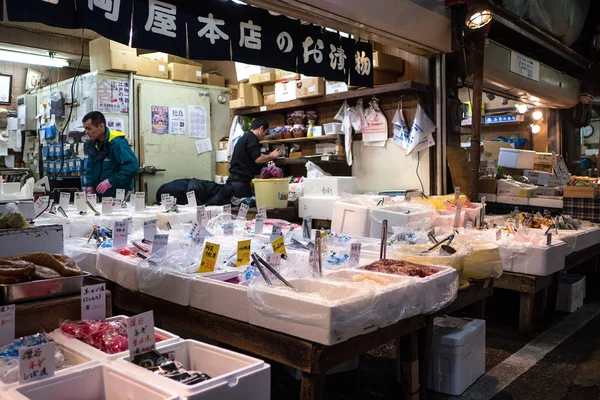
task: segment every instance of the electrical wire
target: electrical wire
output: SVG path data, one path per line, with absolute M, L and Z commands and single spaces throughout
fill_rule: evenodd
M 421 192 L 424 196 L 424 187 L 423 183 L 419 174 L 420 158 L 420 152 L 418 152 L 417 155 L 417 159 L 416 174 L 421 186 Z
M 57 179 L 61 174 L 64 167 L 64 159 L 65 155 L 64 146 L 64 135 L 68 125 L 71 120 L 72 115 L 74 107 L 75 99 L 75 89 L 77 81 L 79 77 L 79 72 L 84 56 L 84 47 L 85 43 L 84 32 L 84 29 L 81 30 L 81 56 L 75 72 L 71 86 L 71 101 L 69 113 L 62 130 L 60 134 L 61 156 L 61 164 L 60 168 L 53 179 Z

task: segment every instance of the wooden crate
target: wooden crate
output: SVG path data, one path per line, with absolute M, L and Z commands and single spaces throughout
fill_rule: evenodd
M 590 186 L 591 187 L 577 186 L 564 186 L 564 192 L 563 196 L 571 198 L 593 198 L 598 197 L 598 188 Z

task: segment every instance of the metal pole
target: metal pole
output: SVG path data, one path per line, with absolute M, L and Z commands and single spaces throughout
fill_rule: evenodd
M 477 187 L 479 174 L 480 154 L 481 124 L 482 120 L 481 107 L 483 91 L 484 47 L 485 49 L 485 29 L 478 29 L 471 34 L 471 39 L 474 46 L 473 51 L 473 70 L 474 74 L 472 108 L 472 128 L 471 139 L 470 162 L 470 176 L 471 188 L 470 195 L 471 201 L 477 201 L 478 194 Z

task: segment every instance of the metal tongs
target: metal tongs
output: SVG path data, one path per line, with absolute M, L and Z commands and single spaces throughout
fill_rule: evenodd
M 383 220 L 382 225 L 381 237 L 380 246 L 380 260 L 384 259 L 386 258 L 387 244 L 388 225 L 388 221 L 387 220 Z
M 130 198 L 133 192 L 133 190 L 131 190 L 126 194 L 121 206 L 122 208 L 126 208 L 127 207 L 126 203 Z
M 322 243 L 321 232 L 317 230 L 316 234 L 313 252 L 313 258 L 312 263 L 313 271 L 316 271 L 318 277 L 321 278 L 322 276 Z
M 89 208 L 95 213 L 95 216 L 101 216 L 101 214 L 94 208 L 90 202 L 86 199 L 86 203 Z
M 56 210 L 60 212 L 61 213 L 63 217 L 68 218 L 69 218 L 65 211 L 64 210 L 62 206 L 58 205 L 56 206 Z
M 272 285 L 272 283 L 263 268 L 267 269 L 288 287 L 297 292 L 297 289 L 286 280 L 271 266 L 263 259 L 256 253 L 252 253 L 253 264 L 255 265 L 267 283 L 267 284 Z
M 455 254 L 457 250 L 450 246 L 450 245 L 453 240 L 455 236 L 454 234 L 450 234 L 449 236 L 440 241 L 436 241 L 436 242 L 433 246 L 426 250 L 421 253 L 421 254 L 425 254 L 430 252 L 441 246 L 442 250 L 449 254 Z M 448 242 L 448 245 L 443 243 Z

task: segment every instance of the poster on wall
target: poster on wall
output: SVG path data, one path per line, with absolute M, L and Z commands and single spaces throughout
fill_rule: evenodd
M 11 91 L 12 79 L 12 75 L 0 75 L 0 105 L 11 105 Z
M 171 108 L 169 111 L 169 133 L 174 134 L 186 134 L 186 127 L 185 108 Z
M 151 106 L 152 128 L 152 133 L 163 134 L 168 134 L 168 129 L 169 124 L 168 117 L 169 111 L 168 107 L 164 106 Z
M 189 137 L 198 138 L 207 138 L 207 114 L 206 107 L 200 106 L 189 106 Z
M 108 128 L 115 131 L 124 132 L 124 120 L 123 118 L 115 117 L 107 117 L 106 119 Z
M 98 110 L 103 113 L 122 114 L 127 114 L 129 110 L 129 82 L 114 80 L 100 80 L 97 85 L 98 99 Z

